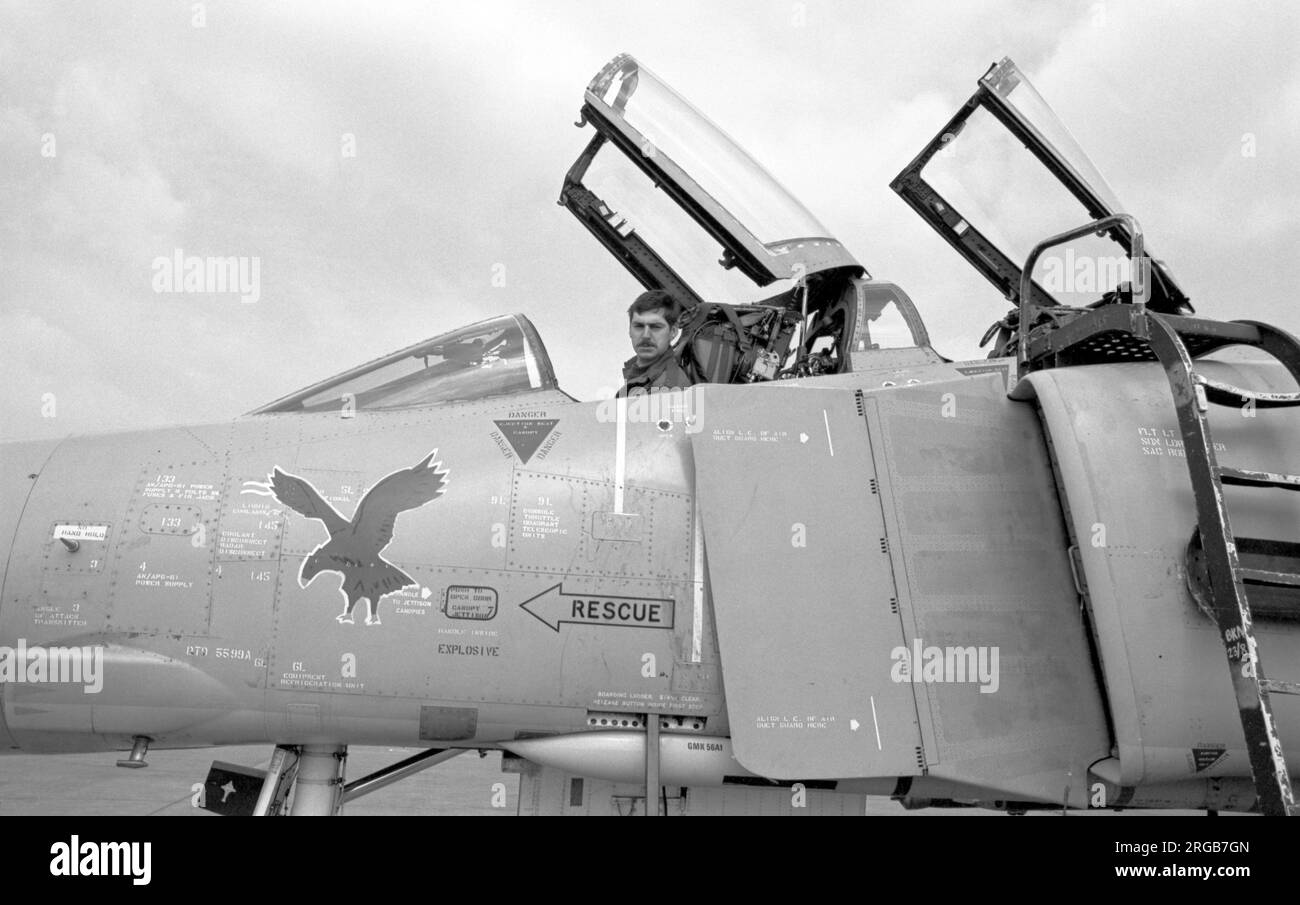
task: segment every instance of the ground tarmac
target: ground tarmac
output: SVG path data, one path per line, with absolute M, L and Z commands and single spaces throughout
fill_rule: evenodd
M 125 752 L 85 754 L 7 755 L 0 758 L 0 817 L 43 815 L 191 815 L 216 816 L 194 805 L 195 785 L 203 783 L 212 761 L 219 760 L 265 770 L 273 750 L 264 745 L 214 748 L 150 751 L 144 769 L 121 769 L 114 764 Z M 344 807 L 345 815 L 513 816 L 518 809 L 519 775 L 501 772 L 501 755 L 494 751 L 481 758 L 476 751 L 469 751 L 358 799 Z M 354 780 L 415 753 L 418 749 L 353 746 L 349 750 L 345 779 Z M 874 798 L 867 801 L 866 814 L 912 814 L 891 800 Z M 504 807 L 493 807 L 493 801 L 502 802 L 497 783 L 505 784 Z M 945 813 L 988 813 L 967 809 Z
M 202 784 L 214 759 L 265 770 L 273 750 L 266 745 L 150 751 L 145 769 L 122 769 L 115 762 L 127 752 L 46 755 L 22 754 L 0 756 L 0 817 L 46 815 L 50 816 L 215 815 L 195 806 L 195 784 Z M 484 757 L 471 750 L 349 803 L 343 813 L 353 815 L 511 816 L 517 813 L 519 774 L 501 772 L 501 754 L 491 751 Z M 345 779 L 355 780 L 416 753 L 419 749 L 353 746 L 349 749 Z M 984 815 L 997 813 L 980 809 L 925 809 L 910 812 L 887 798 L 867 798 L 866 815 Z M 1134 815 L 1162 812 L 1125 811 Z M 1172 814 L 1197 814 L 1202 812 L 1178 811 Z M 498 784 L 504 784 L 504 802 Z
M 265 745 L 216 748 L 150 751 L 144 769 L 123 769 L 114 765 L 126 752 L 108 752 L 92 754 L 12 755 L 0 756 L 0 817 L 42 815 L 214 815 L 193 805 L 196 784 L 202 784 L 214 759 L 265 770 L 273 749 Z M 346 807 L 344 813 L 362 815 L 514 815 L 517 802 L 518 774 L 500 772 L 500 754 L 494 752 L 481 759 L 475 751 L 470 751 L 358 799 Z M 416 753 L 416 748 L 350 747 L 345 779 L 356 779 Z M 505 783 L 506 808 L 492 807 L 495 783 Z

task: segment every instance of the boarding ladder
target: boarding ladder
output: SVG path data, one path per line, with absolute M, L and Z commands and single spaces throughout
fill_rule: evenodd
M 1300 684 L 1267 680 L 1259 658 L 1252 622 L 1254 615 L 1294 620 L 1300 617 L 1294 596 L 1300 592 L 1300 543 L 1233 536 L 1222 486 L 1231 485 L 1287 491 L 1300 491 L 1300 476 L 1223 466 L 1217 462 L 1208 419 L 1208 405 L 1238 406 L 1253 415 L 1254 409 L 1300 406 L 1300 393 L 1258 393 L 1212 380 L 1193 370 L 1193 360 L 1217 348 L 1237 343 L 1257 347 L 1280 361 L 1300 386 L 1300 341 L 1282 330 L 1254 321 L 1229 322 L 1153 312 L 1145 304 L 1149 292 L 1150 262 L 1144 255 L 1141 229 L 1133 217 L 1119 213 L 1045 240 L 1033 249 L 1021 274 L 1016 342 L 1019 377 L 1049 367 L 1128 361 L 1160 361 L 1168 378 L 1179 422 L 1199 520 L 1188 547 L 1188 584 L 1199 606 L 1216 620 L 1230 669 L 1261 812 L 1273 815 L 1299 815 L 1270 702 L 1270 693 L 1300 694 Z M 1121 286 L 1116 301 L 1076 310 L 1034 302 L 1031 274 L 1038 258 L 1046 249 L 1092 234 L 1103 235 L 1118 225 L 1128 227 L 1132 283 Z

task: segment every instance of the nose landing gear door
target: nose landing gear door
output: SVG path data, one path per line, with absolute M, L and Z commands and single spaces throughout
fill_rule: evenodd
M 736 757 L 748 770 L 771 779 L 815 779 L 913 775 L 917 772 L 917 750 L 921 744 L 912 685 L 892 680 L 893 652 L 905 646 L 879 497 L 873 489 L 875 472 L 866 422 L 852 391 L 698 386 L 698 431 L 692 438 L 698 496 L 726 697 Z

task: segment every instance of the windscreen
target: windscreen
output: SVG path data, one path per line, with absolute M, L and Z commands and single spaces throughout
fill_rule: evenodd
M 539 342 L 533 340 L 515 317 L 509 316 L 489 320 L 448 333 L 320 383 L 260 409 L 257 413 L 284 412 L 300 413 L 386 410 L 456 401 L 465 401 L 541 389 L 548 384 L 550 368 Z
M 864 351 L 884 349 L 911 348 L 919 344 L 896 300 L 881 300 L 866 304 L 861 312 L 854 347 L 856 351 Z

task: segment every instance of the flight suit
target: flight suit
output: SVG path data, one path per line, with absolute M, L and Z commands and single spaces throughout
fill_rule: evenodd
M 661 356 L 642 368 L 635 356 L 627 361 L 622 368 L 626 384 L 617 392 L 616 397 L 632 396 L 659 389 L 684 388 L 693 386 L 693 380 L 680 366 L 675 357 L 673 348 L 669 347 Z

